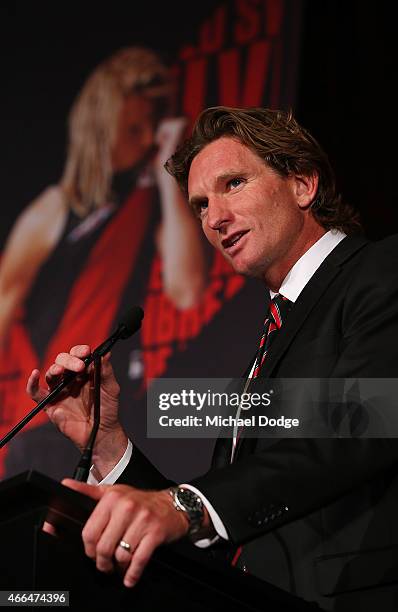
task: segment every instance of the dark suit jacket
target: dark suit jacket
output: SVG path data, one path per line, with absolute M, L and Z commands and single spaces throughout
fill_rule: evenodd
M 233 546 L 244 544 L 239 563 L 246 566 L 249 572 L 309 600 L 315 600 L 327 610 L 395 610 L 398 599 L 398 485 L 397 481 L 398 441 L 391 439 L 244 439 L 234 464 L 229 466 L 231 440 L 218 439 L 211 471 L 191 482 L 211 501 L 223 521 Z M 370 243 L 359 237 L 345 238 L 325 260 L 303 290 L 271 347 L 261 377 L 398 378 L 398 238 L 392 237 L 377 243 Z M 136 451 L 134 460 L 126 470 L 122 480 L 140 486 L 160 488 L 166 485 L 164 478 Z

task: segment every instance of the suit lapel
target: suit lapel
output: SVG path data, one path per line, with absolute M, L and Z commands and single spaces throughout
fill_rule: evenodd
M 291 311 L 286 322 L 276 337 L 268 353 L 263 367 L 260 371 L 260 377 L 272 377 L 274 371 L 280 361 L 311 312 L 334 279 L 340 272 L 343 264 L 354 254 L 367 244 L 367 240 L 362 237 L 357 236 L 355 237 L 348 237 L 340 242 L 324 261 L 304 288 Z
M 348 237 L 340 242 L 324 261 L 302 291 L 286 321 L 273 342 L 260 373 L 260 377 L 271 377 L 275 369 L 303 324 L 333 280 L 340 273 L 342 264 L 367 244 L 367 239 L 359 237 Z M 231 440 L 227 438 L 219 438 L 216 444 L 212 466 L 218 468 L 226 465 L 230 462 L 231 450 Z M 237 459 L 240 460 L 253 452 L 256 444 L 255 438 L 246 438 L 242 437 Z M 247 378 L 250 373 L 254 360 L 253 358 L 243 378 Z M 275 443 L 271 439 L 269 443 Z

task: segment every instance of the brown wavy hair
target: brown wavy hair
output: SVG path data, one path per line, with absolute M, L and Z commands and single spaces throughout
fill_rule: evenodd
M 335 176 L 327 156 L 314 137 L 297 123 L 291 112 L 261 108 L 232 108 L 220 106 L 206 109 L 199 116 L 194 126 L 192 134 L 168 161 L 165 166 L 167 170 L 176 180 L 186 195 L 188 195 L 188 177 L 191 164 L 195 156 L 208 144 L 222 137 L 230 137 L 238 140 L 249 148 L 269 166 L 275 170 L 282 178 L 293 174 L 308 176 L 318 174 L 319 183 L 316 195 L 311 205 L 312 214 L 320 225 L 328 230 L 334 228 L 352 234 L 362 230 L 359 215 L 352 206 L 343 200 L 336 188 Z

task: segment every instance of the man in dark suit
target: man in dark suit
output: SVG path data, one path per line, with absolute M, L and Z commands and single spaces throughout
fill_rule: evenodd
M 103 361 L 102 410 L 103 420 L 94 455 L 95 470 L 90 481 L 100 483 L 99 487 L 67 480 L 67 485 L 100 500 L 82 532 L 86 550 L 102 571 L 110 570 L 115 560 L 125 572 L 125 585 L 134 585 L 156 546 L 188 535 L 203 547 L 228 543 L 235 565 L 331 610 L 373 610 L 374 606 L 391 611 L 398 596 L 398 553 L 396 467 L 398 446 L 393 439 L 257 439 L 235 436 L 217 441 L 211 471 L 188 484 L 174 489 L 129 441 L 117 418 L 118 387 L 108 360 Z M 298 378 L 395 378 L 397 369 L 398 242 L 394 237 L 373 245 L 357 234 L 359 226 L 356 216 L 337 194 L 330 164 L 316 141 L 287 113 L 262 109 L 228 109 L 220 107 L 203 112 L 190 139 L 168 162 L 168 167 L 188 196 L 199 216 L 207 239 L 224 254 L 238 272 L 260 278 L 271 292 L 272 302 L 261 350 L 246 373 L 253 386 L 263 377 Z M 81 448 L 90 428 L 88 398 L 90 381 L 82 374 L 76 381 L 73 393 L 48 409 L 51 420 Z M 62 377 L 66 368 L 81 373 L 88 346 L 79 346 L 59 355 L 45 377 L 50 388 Z M 27 389 L 36 401 L 49 392 L 39 385 L 39 371 L 32 372 Z

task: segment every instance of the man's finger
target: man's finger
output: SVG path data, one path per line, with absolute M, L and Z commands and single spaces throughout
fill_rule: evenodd
M 60 377 L 65 372 L 65 368 L 58 364 L 52 364 L 47 371 L 45 376 L 46 380 Z
M 62 484 L 72 489 L 88 496 L 95 500 L 99 500 L 104 495 L 106 488 L 105 486 L 90 485 L 90 484 L 80 482 L 70 478 L 62 479 Z
M 61 366 L 66 369 L 72 371 L 77 372 L 81 372 L 85 370 L 85 365 L 81 359 L 68 353 L 59 353 L 55 360 L 55 364 Z
M 120 559 L 125 571 L 131 560 L 131 555 L 119 546 L 122 537 L 126 530 L 126 523 L 129 523 L 131 519 L 126 512 L 122 504 L 116 503 L 113 508 L 108 522 L 96 544 L 96 564 L 98 569 L 102 571 L 110 571 L 114 569 L 114 558 L 118 563 Z
M 34 369 L 29 376 L 26 389 L 29 394 L 32 394 L 37 392 L 39 388 L 40 373 L 38 369 Z
M 123 575 L 124 575 L 131 561 L 132 555 L 134 551 L 133 546 L 129 551 L 120 546 L 120 542 L 115 550 L 114 555 L 116 562 L 116 569 Z
M 28 380 L 26 388 L 27 393 L 34 401 L 39 402 L 43 399 L 48 395 L 48 391 L 44 389 L 40 388 L 40 373 L 38 369 L 34 369 L 31 374 Z
M 77 345 L 73 347 L 72 347 L 69 354 L 80 359 L 84 359 L 86 357 L 91 354 L 91 349 L 89 345 Z
M 124 580 L 124 585 L 127 587 L 133 587 L 138 581 L 151 557 L 154 550 L 158 544 L 151 535 L 145 535 L 133 553 L 131 562 L 125 575 Z

